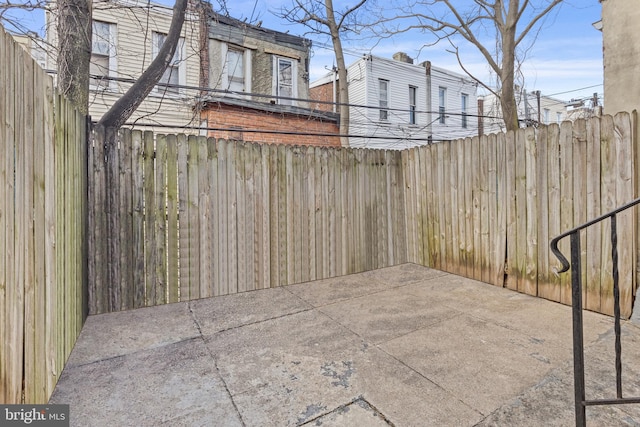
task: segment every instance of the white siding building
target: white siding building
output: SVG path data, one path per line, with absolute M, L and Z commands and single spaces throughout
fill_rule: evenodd
M 350 146 L 387 149 L 402 149 L 439 141 L 477 135 L 477 84 L 467 77 L 433 66 L 428 62 L 415 66 L 405 53 L 394 54 L 394 60 L 368 55 L 350 65 L 347 70 L 350 102 Z M 334 75 L 330 74 L 310 84 L 313 94 L 338 93 L 334 90 L 321 90 L 324 85 L 339 85 Z M 324 101 L 335 101 L 335 96 L 330 100 L 311 95 L 316 99 Z
M 111 1 L 99 0 L 93 2 L 93 33 L 90 72 L 93 77 L 90 82 L 89 113 L 94 121 L 99 120 L 102 116 L 142 73 L 155 57 L 170 27 L 172 12 L 170 7 L 139 0 L 121 0 Z M 162 78 L 159 85 L 155 88 L 130 118 L 128 123 L 135 123 L 145 130 L 153 130 L 160 133 L 180 132 L 197 133 L 200 120 L 193 110 L 194 100 L 194 91 L 188 91 L 185 86 L 197 87 L 199 83 L 200 63 L 199 46 L 199 19 L 192 13 L 186 13 L 181 38 L 172 62 Z M 47 36 L 51 46 L 57 46 L 56 31 L 48 31 Z M 55 51 L 52 50 L 47 69 L 56 69 Z M 56 8 L 46 17 L 50 22 L 55 20 Z
M 128 120 L 129 126 L 161 133 L 178 133 L 205 134 L 207 122 L 201 114 L 202 102 L 228 98 L 252 101 L 255 109 L 261 104 L 269 108 L 274 104 L 296 107 L 307 107 L 306 103 L 294 98 L 308 99 L 308 65 L 311 42 L 304 38 L 252 25 L 214 13 L 207 2 L 194 0 L 188 7 L 179 44 L 173 59 L 159 83 Z M 131 86 L 157 55 L 169 29 L 172 17 L 172 7 L 141 0 L 94 0 L 89 111 L 93 121 L 98 121 L 103 115 Z M 55 50 L 52 49 L 47 60 L 47 69 L 56 69 Z M 52 7 L 47 17 L 51 28 L 55 30 L 56 8 Z M 57 46 L 56 31 L 48 31 L 49 46 Z M 237 126 L 237 123 L 223 123 L 219 126 Z
M 571 117 L 567 112 L 566 103 L 561 100 L 539 94 L 535 91 L 529 92 L 516 86 L 516 98 L 520 127 L 533 126 L 539 123 L 543 124 L 560 123 L 566 120 L 572 120 L 578 117 Z M 482 111 L 482 130 L 484 134 L 499 133 L 505 131 L 506 127 L 502 118 L 502 110 L 498 99 L 495 95 L 491 94 L 481 97 Z

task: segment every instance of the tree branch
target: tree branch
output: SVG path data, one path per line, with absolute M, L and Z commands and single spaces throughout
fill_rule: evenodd
M 174 55 L 179 41 L 187 6 L 188 0 L 176 0 L 173 10 L 173 15 L 168 34 L 156 57 L 149 66 L 123 96 L 119 98 L 107 112 L 100 119 L 99 124 L 107 127 L 118 128 L 123 125 L 143 101 L 162 77 Z

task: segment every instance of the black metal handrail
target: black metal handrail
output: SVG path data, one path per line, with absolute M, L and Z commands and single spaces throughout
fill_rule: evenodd
M 556 273 L 562 273 L 571 269 L 573 332 L 574 376 L 576 426 L 582 427 L 586 426 L 586 406 L 640 403 L 640 397 L 630 398 L 623 398 L 622 393 L 621 333 L 619 276 L 618 270 L 617 231 L 617 215 L 622 212 L 640 203 L 640 197 L 612 211 L 568 231 L 551 240 L 551 249 L 562 265 L 562 269 Z M 615 352 L 616 356 L 616 399 L 585 400 L 584 352 L 582 306 L 582 287 L 580 249 L 580 231 L 609 217 L 611 221 L 612 265 L 614 308 Z M 570 235 L 571 262 L 558 250 L 558 241 Z

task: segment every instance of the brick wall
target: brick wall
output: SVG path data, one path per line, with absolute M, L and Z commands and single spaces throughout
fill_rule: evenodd
M 318 86 L 309 89 L 309 95 L 311 100 L 316 100 L 320 101 L 333 102 L 333 85 L 331 82 Z M 326 103 L 315 103 L 311 102 L 311 108 L 322 111 L 333 111 L 333 105 Z
M 313 117 L 294 114 L 269 112 L 250 108 L 223 104 L 211 103 L 202 109 L 201 117 L 207 120 L 208 127 L 215 129 L 207 131 L 209 137 L 241 140 L 249 142 L 259 142 L 271 144 L 310 145 L 323 146 L 340 146 L 339 129 L 337 122 L 317 117 Z M 263 130 L 283 133 L 247 132 L 246 130 Z M 328 136 L 302 135 L 306 133 L 324 134 Z M 215 130 L 216 127 L 224 130 Z

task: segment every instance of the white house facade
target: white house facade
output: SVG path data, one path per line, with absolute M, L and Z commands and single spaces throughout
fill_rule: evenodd
M 228 98 L 252 101 L 257 106 L 261 104 L 306 107 L 305 103 L 296 98 L 308 98 L 308 65 L 311 42 L 304 38 L 264 28 L 215 13 L 207 2 L 195 0 L 189 4 L 182 30 L 182 34 L 174 57 L 159 83 L 128 120 L 127 126 L 163 133 L 207 134 L 207 123 L 202 116 L 202 101 L 218 98 Z M 92 44 L 89 113 L 93 121 L 98 121 L 103 115 L 131 86 L 157 55 L 166 37 L 172 20 L 172 7 L 140 0 L 93 0 L 93 13 Z M 51 49 L 47 61 L 47 69 L 56 69 L 56 51 Z M 48 46 L 57 46 L 56 32 L 48 31 Z M 56 20 L 56 8 L 52 7 L 47 17 L 50 24 Z
M 398 53 L 391 59 L 368 55 L 351 64 L 347 70 L 350 107 L 349 146 L 384 149 L 403 149 L 439 141 L 477 135 L 477 84 L 467 77 L 447 70 L 431 66 L 430 61 L 419 65 L 413 64 L 406 54 Z M 335 101 L 335 87 L 339 84 L 335 75 L 331 74 L 310 84 L 313 100 Z M 325 90 L 329 86 L 333 86 L 334 90 Z
M 543 95 L 536 91 L 528 91 L 520 87 L 516 87 L 516 100 L 518 111 L 518 118 L 521 127 L 532 126 L 542 124 L 560 123 L 566 120 L 570 120 L 578 118 L 568 114 L 566 102 L 555 98 Z M 482 133 L 487 134 L 504 132 L 506 128 L 502 115 L 502 110 L 499 100 L 493 93 L 480 98 L 481 109 L 480 114 L 482 121 L 481 129 Z

